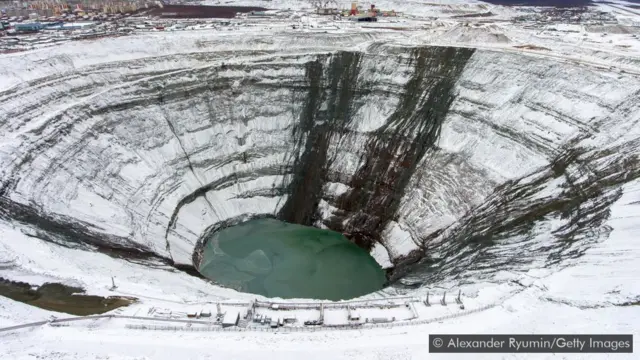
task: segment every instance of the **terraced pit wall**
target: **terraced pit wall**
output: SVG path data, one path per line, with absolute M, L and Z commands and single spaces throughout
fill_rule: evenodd
M 190 268 L 199 264 L 198 250 L 211 232 L 254 218 L 269 217 L 341 231 L 391 267 L 389 278 L 409 287 L 450 276 L 477 272 L 489 276 L 500 269 L 532 268 L 579 256 L 591 245 L 606 240 L 608 208 L 616 200 L 621 186 L 637 176 L 637 162 L 640 82 L 631 74 L 618 74 L 526 55 L 448 47 L 403 47 L 374 41 L 362 51 L 281 50 L 301 40 L 288 35 L 245 37 L 248 50 L 235 50 L 237 39 L 198 41 L 200 52 L 75 66 L 73 57 L 49 57 L 36 68 L 56 70 L 0 91 L 0 219 L 46 241 L 140 261 Z M 330 40 L 347 48 L 371 39 L 337 35 Z M 36 54 L 20 54 L 16 63 L 27 64 Z

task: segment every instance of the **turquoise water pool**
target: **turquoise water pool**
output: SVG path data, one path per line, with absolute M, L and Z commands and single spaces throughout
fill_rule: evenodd
M 212 235 L 204 250 L 199 270 L 204 276 L 222 285 L 242 291 L 271 297 L 290 298 L 307 298 L 336 300 L 353 298 L 381 289 L 385 281 L 385 273 L 375 260 L 364 250 L 349 241 L 340 233 L 311 227 L 287 223 L 273 219 L 257 219 L 224 229 Z

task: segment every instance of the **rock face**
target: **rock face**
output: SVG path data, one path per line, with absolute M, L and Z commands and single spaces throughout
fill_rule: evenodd
M 360 246 L 371 249 L 379 261 L 396 265 L 388 276 L 409 286 L 440 276 L 535 263 L 543 264 L 579 254 L 589 244 L 607 237 L 601 222 L 619 192 L 619 185 L 636 177 L 640 82 L 632 75 L 616 74 L 524 55 L 450 47 L 404 47 L 376 43 L 357 51 L 319 51 L 296 54 L 275 51 L 237 52 L 235 61 L 227 54 L 213 52 L 104 63 L 43 76 L 0 92 L 0 217 L 27 226 L 36 237 L 70 246 L 94 246 L 128 256 L 154 257 L 180 266 L 199 261 L 196 250 L 211 231 L 256 217 L 275 217 L 289 222 L 330 228 L 344 233 Z
M 376 84 L 367 83 L 366 76 L 361 76 L 362 53 L 338 53 L 331 58 L 323 80 L 323 64 L 315 61 L 308 66 L 307 75 L 310 89 L 299 123 L 292 131 L 297 146 L 293 149 L 293 178 L 289 185 L 287 200 L 280 211 L 279 218 L 290 222 L 311 225 L 321 222 L 329 228 L 348 234 L 357 243 L 367 248 L 381 242 L 383 232 L 395 216 L 410 179 L 427 152 L 434 150 L 442 123 L 454 98 L 453 87 L 474 50 L 468 49 L 442 48 L 414 48 L 409 55 L 407 67 L 411 77 L 397 92 L 399 96 L 393 109 L 380 127 L 368 133 L 362 149 L 351 149 L 359 154 L 357 169 L 353 174 L 346 174 L 338 167 L 330 174 L 331 166 L 338 158 L 346 155 L 338 148 L 329 154 L 330 147 L 335 144 L 344 146 L 359 140 L 361 134 L 353 131 L 355 121 L 359 120 L 357 113 L 366 104 L 362 98 L 379 91 Z M 322 189 L 328 180 L 351 188 L 328 202 L 335 209 L 327 220 L 318 210 L 324 193 Z M 307 139 L 295 139 L 296 135 Z

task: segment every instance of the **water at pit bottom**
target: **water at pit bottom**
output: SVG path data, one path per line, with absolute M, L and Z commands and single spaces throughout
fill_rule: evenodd
M 259 294 L 270 297 L 291 298 L 308 298 L 334 300 L 349 299 L 370 293 L 381 289 L 385 281 L 385 275 L 379 264 L 364 250 L 349 241 L 340 233 L 328 230 L 288 223 L 273 219 L 257 219 L 224 229 L 213 234 L 205 247 L 199 270 L 201 274 L 221 285 L 245 292 Z

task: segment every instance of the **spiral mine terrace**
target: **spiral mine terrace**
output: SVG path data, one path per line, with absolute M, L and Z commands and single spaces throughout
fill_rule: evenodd
M 268 218 L 337 231 L 368 252 L 386 269 L 387 285 L 376 296 L 423 294 L 430 288 L 451 289 L 470 284 L 469 294 L 478 294 L 480 283 L 524 285 L 522 276 L 548 275 L 590 256 L 589 251 L 611 240 L 615 207 L 638 203 L 625 189 L 637 189 L 640 109 L 640 83 L 637 73 L 510 49 L 448 45 L 417 45 L 391 35 L 364 33 L 351 34 L 255 35 L 228 38 L 184 35 L 164 39 L 150 35 L 100 40 L 101 47 L 88 51 L 79 44 L 0 57 L 4 80 L 0 93 L 0 220 L 4 235 L 0 260 L 3 278 L 27 281 L 35 275 L 91 289 L 94 293 L 107 292 L 93 282 L 110 285 L 113 274 L 123 279 L 122 294 L 176 301 L 246 298 L 245 294 L 223 289 L 176 269 L 196 275 L 208 237 L 216 231 L 254 219 Z M 612 303 L 637 302 L 635 289 L 618 289 Z M 627 250 L 620 250 L 618 260 L 608 257 L 607 264 L 627 259 Z M 632 62 L 618 61 L 617 66 L 634 66 Z

